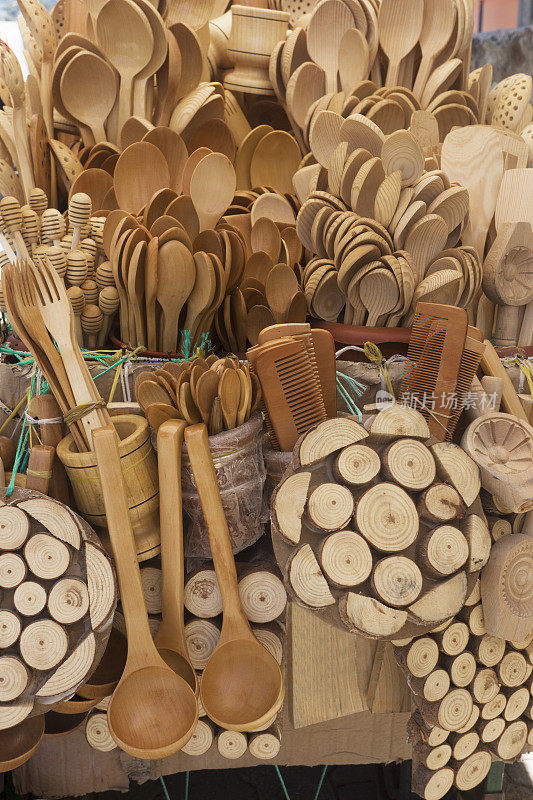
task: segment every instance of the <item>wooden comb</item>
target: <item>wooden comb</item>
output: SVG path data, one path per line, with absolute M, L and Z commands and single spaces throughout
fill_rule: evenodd
M 283 323 L 266 327 L 260 334 L 258 340 L 259 345 L 284 337 L 288 337 L 304 342 L 321 387 L 322 395 L 328 418 L 335 418 L 337 414 L 336 379 L 336 367 L 335 344 L 333 337 L 329 331 L 316 328 L 312 329 L 308 323 Z
M 457 401 L 457 407 L 453 412 L 448 427 L 448 434 L 447 439 L 451 439 L 460 416 L 463 409 L 463 404 L 466 393 L 470 391 L 484 352 L 485 346 L 481 332 L 477 329 L 469 326 L 467 332 L 463 353 L 461 359 L 456 389 Z
M 265 405 L 279 445 L 282 451 L 290 451 L 300 435 L 304 433 L 313 425 L 328 418 L 326 412 L 320 389 L 305 345 L 302 341 L 291 340 L 283 342 L 275 343 L 262 349 L 255 358 L 254 369 L 260 381 Z
M 403 395 L 410 394 L 414 401 L 414 407 L 421 412 L 427 421 L 432 435 L 440 442 L 450 437 L 449 430 L 454 412 L 453 404 L 449 400 L 456 394 L 462 356 L 467 335 L 468 321 L 466 311 L 460 308 L 439 304 L 419 302 L 415 314 L 407 356 L 409 360 L 405 369 L 401 389 Z

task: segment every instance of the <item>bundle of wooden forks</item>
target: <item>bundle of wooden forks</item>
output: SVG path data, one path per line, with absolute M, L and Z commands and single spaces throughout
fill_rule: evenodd
M 6 303 L 10 320 L 16 333 L 34 357 L 42 371 L 60 407 L 65 420 L 70 429 L 79 451 L 92 450 L 92 432 L 95 428 L 111 424 L 108 413 L 92 379 L 77 342 L 73 315 L 63 282 L 46 257 L 6 264 L 3 269 L 2 276 Z

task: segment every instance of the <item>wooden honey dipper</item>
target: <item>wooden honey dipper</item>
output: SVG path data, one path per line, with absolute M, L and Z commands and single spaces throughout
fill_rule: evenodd
M 60 246 L 61 236 L 63 235 L 62 228 L 63 219 L 60 213 L 57 209 L 49 208 L 43 212 L 41 219 L 41 239 L 42 243 L 56 246 Z
M 97 248 L 96 244 L 92 238 L 86 236 L 80 243 L 80 249 L 85 253 L 87 261 L 88 273 L 89 277 L 94 277 L 95 265 L 97 254 Z
M 106 260 L 102 262 L 97 268 L 95 274 L 95 280 L 100 290 L 107 286 L 115 286 L 115 282 L 112 269 L 111 262 Z
M 118 292 L 115 286 L 107 285 L 101 291 L 99 295 L 98 302 L 99 307 L 103 315 L 103 323 L 97 341 L 97 347 L 102 348 L 106 343 L 111 326 L 113 318 L 119 307 L 119 297 Z
M 92 279 L 87 278 L 81 285 L 81 288 L 84 294 L 86 304 L 93 305 L 97 305 L 99 291 L 96 282 Z
M 21 231 L 22 227 L 22 212 L 21 207 L 17 199 L 9 196 L 4 196 L 0 202 L 0 214 L 7 230 L 13 238 L 20 258 L 24 258 L 31 259 L 23 239 Z
M 73 232 L 72 249 L 77 249 L 81 240 L 81 231 L 86 224 L 87 226 L 92 210 L 92 202 L 90 197 L 86 193 L 78 192 L 73 195 L 70 200 L 68 210 L 68 214 L 69 224 Z
M 98 335 L 102 327 L 104 318 L 100 308 L 94 304 L 86 304 L 84 310 L 81 316 L 81 324 L 82 330 L 85 335 L 88 349 L 92 350 L 96 349 Z
M 30 208 L 36 213 L 40 220 L 43 214 L 48 207 L 48 199 L 46 193 L 40 187 L 36 187 L 31 190 L 28 200 Z
M 50 262 L 60 277 L 64 279 L 67 271 L 67 262 L 66 257 L 61 248 L 61 247 L 55 245 L 48 248 L 46 254 Z
M 85 296 L 80 286 L 71 286 L 67 291 L 67 295 L 70 301 L 74 317 L 76 336 L 79 345 L 83 347 L 83 332 L 81 324 L 81 316 L 84 310 L 85 304 Z
M 67 256 L 72 250 L 72 240 L 73 236 L 72 233 L 68 233 L 63 235 L 60 242 L 60 245 L 64 252 Z
M 27 248 L 32 255 L 35 253 L 35 250 L 39 243 L 40 235 L 40 221 L 37 213 L 27 206 L 25 206 L 21 209 L 22 217 L 22 236 Z
M 86 280 L 88 271 L 87 266 L 87 260 L 85 254 L 80 250 L 71 250 L 66 257 L 67 268 L 66 273 L 66 281 L 72 286 L 79 286 Z

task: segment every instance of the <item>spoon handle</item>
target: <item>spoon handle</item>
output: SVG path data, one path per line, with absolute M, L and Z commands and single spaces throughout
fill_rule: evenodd
M 185 431 L 185 440 L 208 532 L 213 561 L 223 603 L 223 626 L 221 638 L 229 634 L 231 639 L 237 635 L 241 638 L 253 638 L 251 631 L 240 601 L 235 564 L 231 546 L 229 532 L 217 482 L 216 474 L 209 446 L 206 424 L 200 423 L 189 427 Z
M 93 431 L 93 443 L 96 455 L 114 560 L 118 576 L 121 601 L 126 624 L 128 647 L 128 661 L 133 657 L 136 662 L 153 662 L 155 650 L 150 633 L 134 539 L 126 498 L 125 488 L 118 447 L 118 438 L 114 427 L 106 426 Z
M 182 511 L 181 464 L 181 450 L 186 424 L 185 420 L 170 420 L 159 426 L 157 438 L 160 499 L 161 554 L 162 562 L 162 614 L 163 620 L 158 635 L 171 632 L 181 651 L 185 654 L 183 595 L 184 591 L 183 528 Z

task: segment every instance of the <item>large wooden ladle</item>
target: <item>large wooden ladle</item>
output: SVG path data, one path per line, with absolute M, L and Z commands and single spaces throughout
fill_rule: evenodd
M 135 546 L 128 510 L 118 448 L 118 440 L 114 427 L 108 426 L 94 430 L 93 437 L 114 559 L 117 571 L 128 640 L 128 651 L 125 669 L 108 707 L 108 721 L 111 734 L 120 747 L 134 757 L 146 759 L 164 758 L 178 751 L 190 739 L 198 719 L 198 705 L 194 692 L 185 680 L 168 667 L 157 651 L 150 634 Z
M 209 446 L 206 426 L 201 423 L 185 429 L 185 440 L 208 532 L 212 555 L 223 604 L 223 625 L 218 643 L 203 673 L 201 685 L 201 700 L 208 716 L 219 726 L 230 730 L 249 731 L 259 727 L 276 714 L 281 706 L 284 695 L 284 681 L 278 662 L 255 638 L 243 611 L 239 596 L 235 565 L 228 530 Z
M 194 692 L 198 695 L 198 680 L 187 653 L 184 631 L 184 608 L 183 604 L 184 580 L 182 498 L 181 483 L 181 452 L 185 428 L 187 423 L 183 420 L 174 419 L 163 423 L 158 429 L 157 440 L 160 496 L 160 519 L 162 574 L 162 621 L 155 640 L 157 650 L 166 663 L 190 685 Z

